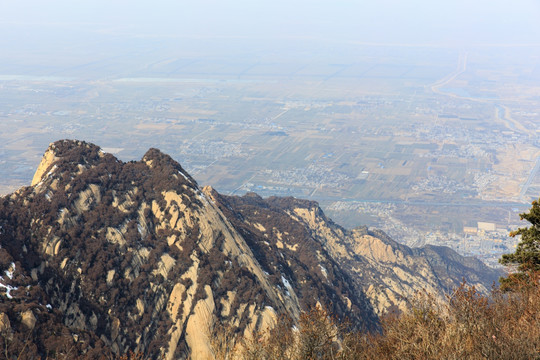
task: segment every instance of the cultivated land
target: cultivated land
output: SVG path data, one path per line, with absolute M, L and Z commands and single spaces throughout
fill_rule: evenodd
M 210 184 L 224 194 L 241 194 L 251 190 L 263 195 L 293 196 L 318 200 L 333 219 L 348 226 L 375 225 L 408 244 L 445 243 L 466 254 L 476 254 L 491 263 L 515 244 L 507 238 L 508 229 L 518 224 L 518 212 L 528 209 L 530 200 L 540 195 L 540 66 L 535 55 L 539 49 L 488 47 L 468 51 L 430 47 L 360 46 L 342 62 L 324 58 L 277 59 L 252 55 L 239 59 L 192 56 L 139 55 L 141 65 L 125 66 L 98 59 L 81 68 L 65 66 L 27 74 L 24 65 L 0 65 L 0 193 L 6 193 L 29 182 L 47 144 L 61 138 L 77 138 L 97 143 L 124 160 L 139 159 L 149 147 L 157 147 L 174 157 L 203 185 Z M 493 222 L 495 228 L 479 226 L 478 222 Z

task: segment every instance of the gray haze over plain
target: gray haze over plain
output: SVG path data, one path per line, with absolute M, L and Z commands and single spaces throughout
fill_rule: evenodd
M 308 42 L 307 49 L 322 52 L 335 57 L 342 55 L 341 46 L 357 43 L 395 44 L 408 45 L 473 46 L 490 44 L 507 45 L 526 45 L 540 43 L 540 2 L 535 0 L 501 1 L 430 1 L 422 0 L 400 1 L 393 0 L 371 1 L 322 1 L 318 0 L 284 1 L 253 1 L 243 0 L 221 1 L 210 0 L 194 1 L 72 1 L 4 0 L 0 6 L 0 23 L 2 62 L 17 61 L 24 57 L 33 57 L 38 61 L 42 51 L 74 57 L 87 55 L 100 56 L 120 56 L 124 51 L 136 50 L 144 38 L 176 38 L 186 51 L 201 51 L 184 40 L 197 38 L 204 43 L 204 51 L 210 54 L 221 55 L 231 52 L 242 56 L 244 46 L 252 46 L 250 40 L 256 40 L 260 49 L 279 57 L 301 56 L 293 40 Z M 122 46 L 111 45 L 114 40 L 122 42 Z M 220 42 L 207 42 L 217 38 Z

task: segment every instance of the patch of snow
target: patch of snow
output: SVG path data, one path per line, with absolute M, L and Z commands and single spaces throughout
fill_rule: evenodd
M 10 277 L 9 278 L 9 279 L 13 279 L 13 274 L 16 268 L 15 265 L 16 264 L 12 262 L 10 266 L 10 270 L 6 270 L 5 272 L 6 276 Z
M 182 177 L 186 180 L 191 183 L 191 181 L 185 174 L 180 171 L 177 172 L 181 175 L 182 175 Z
M 290 296 L 290 292 L 292 289 L 290 282 L 282 275 L 281 278 L 282 282 L 286 288 L 287 297 L 288 296 Z
M 56 163 L 47 174 L 46 176 L 48 176 L 52 174 L 57 167 Z
M 5 288 L 6 290 L 6 295 L 8 299 L 12 299 L 14 297 L 9 293 L 13 290 L 17 290 L 19 288 L 8 285 L 5 285 L 1 283 L 0 284 L 0 288 Z M 0 276 L 0 280 L 3 280 L 2 276 L 1 278 Z
M 47 304 L 46 307 L 48 309 L 52 309 L 52 305 L 51 304 Z
M 208 203 L 208 201 L 205 195 L 203 194 L 205 193 L 199 193 L 195 196 L 200 200 L 201 200 L 202 203 L 207 205 Z
M 328 274 L 326 268 L 320 264 L 319 265 L 320 269 L 322 273 L 325 277 L 327 280 L 328 278 Z

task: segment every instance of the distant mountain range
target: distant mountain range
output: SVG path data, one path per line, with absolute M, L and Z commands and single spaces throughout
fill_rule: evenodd
M 150 149 L 140 161 L 124 163 L 92 144 L 80 141 L 62 140 L 49 145 L 35 174 L 32 184 L 0 199 L 0 336 L 11 355 L 22 351 L 27 358 L 110 358 L 130 350 L 142 352 L 147 359 L 213 358 L 213 333 L 224 326 L 232 328 L 237 336 L 246 336 L 272 327 L 284 316 L 296 322 L 301 312 L 320 303 L 341 319 L 347 318 L 358 329 L 377 330 L 381 313 L 407 308 L 407 298 L 424 289 L 441 299 L 464 280 L 486 293 L 501 274 L 473 258 L 466 258 L 445 247 L 410 248 L 395 242 L 382 232 L 364 227 L 348 230 L 327 219 L 315 201 L 273 197 L 265 199 L 251 192 L 241 197 L 222 195 L 210 187 L 199 188 L 196 182 L 176 161 L 156 149 Z

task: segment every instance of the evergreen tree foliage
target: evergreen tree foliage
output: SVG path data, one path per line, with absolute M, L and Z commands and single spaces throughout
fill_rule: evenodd
M 532 275 L 540 271 L 540 202 L 536 200 L 532 202 L 532 206 L 528 213 L 524 213 L 520 214 L 521 220 L 526 220 L 532 225 L 528 227 L 524 227 L 510 233 L 510 236 L 514 237 L 519 235 L 521 238 L 514 253 L 503 255 L 499 262 L 504 265 L 516 266 L 517 272 L 511 274 L 506 278 L 501 278 L 501 286 L 509 290 L 515 282 L 531 281 L 537 277 Z

